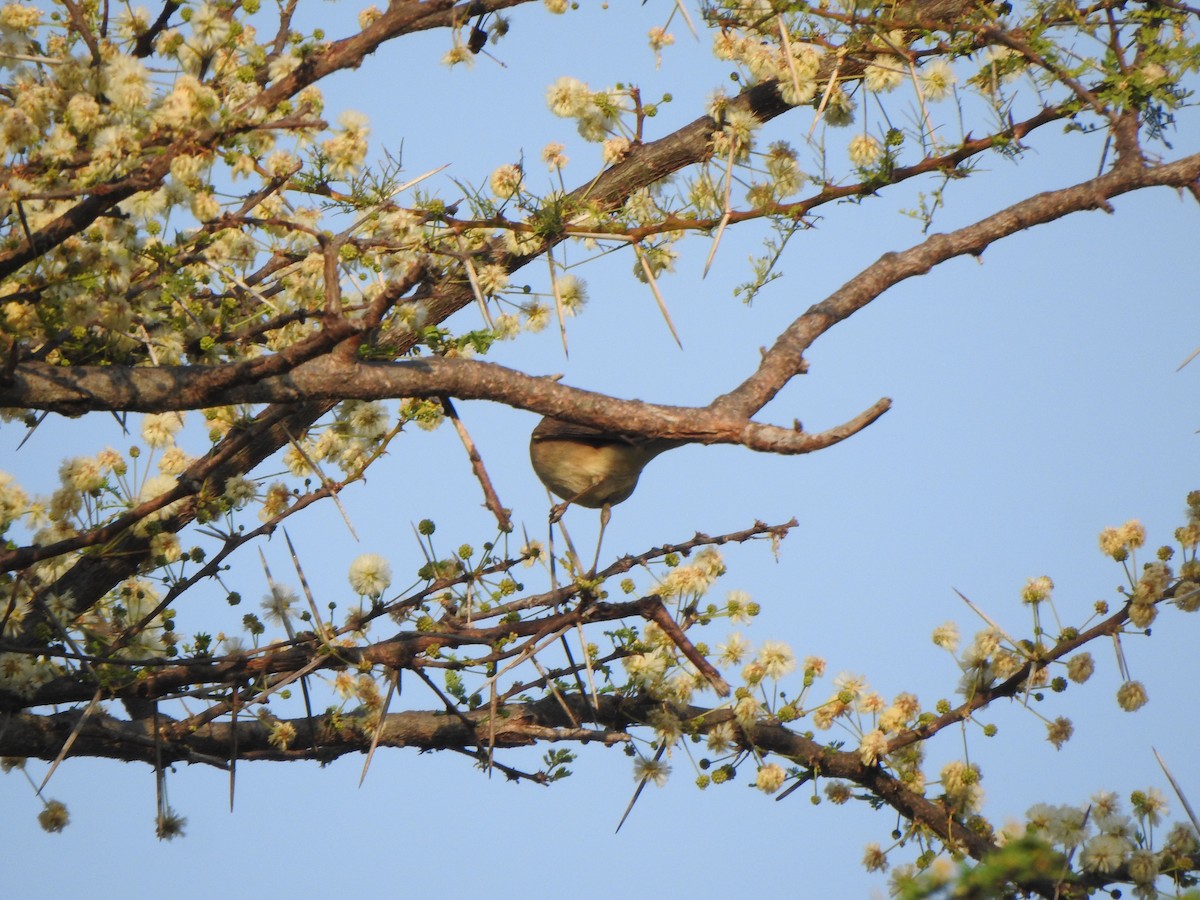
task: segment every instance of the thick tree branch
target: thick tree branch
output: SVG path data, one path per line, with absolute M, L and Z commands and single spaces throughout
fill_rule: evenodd
M 832 445 L 869 424 L 886 410 L 888 401 L 882 401 L 842 428 L 821 434 L 752 423 L 730 414 L 718 415 L 701 408 L 673 407 L 612 398 L 490 363 L 467 359 L 432 358 L 386 363 L 347 361 L 324 357 L 297 366 L 285 375 L 264 378 L 238 387 L 225 388 L 231 366 L 174 368 L 56 367 L 34 362 L 17 367 L 8 386 L 0 389 L 0 405 L 29 406 L 22 401 L 38 399 L 37 408 L 48 408 L 71 415 L 103 409 L 154 412 L 237 404 L 323 402 L 351 399 L 424 398 L 449 396 L 469 400 L 490 400 L 549 415 L 588 422 L 611 421 L 620 423 L 611 430 L 702 443 L 733 443 L 778 453 L 807 453 Z
M 238 760 L 327 761 L 349 753 L 366 753 L 375 734 L 374 721 L 362 715 L 322 716 L 312 722 L 306 718 L 289 720 L 297 737 L 284 749 L 271 742 L 272 727 L 258 719 L 211 723 L 183 733 L 164 725 L 171 734 L 153 732 L 153 719 L 129 721 L 93 714 L 81 727 L 70 755 L 170 764 L 184 762 L 225 766 L 236 746 Z M 646 698 L 624 698 L 610 695 L 592 698 L 576 693 L 559 694 L 530 702 L 504 705 L 490 720 L 487 708 L 450 715 L 442 711 L 407 711 L 388 714 L 379 735 L 378 746 L 434 750 L 475 747 L 485 734 L 500 748 L 527 746 L 546 741 L 600 742 L 609 744 L 628 740 L 627 729 L 645 723 L 662 704 Z M 990 840 L 965 828 L 944 805 L 911 791 L 880 767 L 864 765 L 856 752 L 837 750 L 779 725 L 761 723 L 744 735 L 749 745 L 783 756 L 821 776 L 846 780 L 866 788 L 904 816 L 938 834 L 949 846 L 960 847 L 977 860 L 996 848 Z M 43 716 L 20 713 L 6 717 L 0 728 L 0 754 L 47 759 L 56 758 L 66 737 L 79 725 L 79 710 Z M 690 731 L 702 734 L 735 718 L 731 710 L 690 706 L 674 710 Z M 600 732 L 579 727 L 590 721 L 602 726 Z
M 803 354 L 821 334 L 859 310 L 893 286 L 905 280 L 929 272 L 933 267 L 956 257 L 967 255 L 979 256 L 991 244 L 1007 236 L 1084 210 L 1107 209 L 1109 199 L 1137 190 L 1156 186 L 1182 188 L 1200 181 L 1200 153 L 1173 162 L 1147 167 L 1123 166 L 1077 185 L 1032 196 L 970 225 L 947 234 L 935 234 L 908 250 L 885 254 L 820 303 L 813 306 L 791 324 L 764 355 L 758 370 L 735 390 L 717 400 L 709 407 L 715 411 L 761 409 L 791 378 L 805 370 Z
M 1080 184 L 1031 197 L 950 234 L 936 234 L 909 250 L 888 253 L 794 321 L 764 355 L 758 370 L 736 389 L 716 399 L 706 410 L 648 405 L 574 389 L 490 363 L 458 359 L 407 360 L 395 363 L 344 362 L 325 358 L 314 359 L 281 376 L 262 378 L 250 384 L 229 386 L 229 366 L 177 368 L 53 367 L 35 363 L 19 365 L 0 391 L 0 405 L 77 414 L 89 410 L 163 411 L 242 403 L 286 403 L 356 399 L 453 396 L 463 399 L 486 399 L 622 433 L 705 443 L 735 443 L 766 452 L 803 453 L 828 446 L 878 417 L 887 407 L 881 402 L 841 432 L 816 435 L 746 421 L 806 367 L 803 354 L 819 336 L 899 282 L 928 272 L 936 265 L 961 255 L 978 255 L 998 239 L 1076 212 L 1104 207 L 1112 197 L 1153 186 L 1184 187 L 1200 179 L 1200 153 L 1154 167 L 1125 166 Z

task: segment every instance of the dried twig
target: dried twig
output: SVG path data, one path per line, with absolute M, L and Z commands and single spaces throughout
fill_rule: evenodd
M 441 400 L 446 415 L 452 423 L 461 440 L 469 458 L 473 472 L 479 482 L 485 498 L 485 506 L 495 517 L 501 532 L 508 533 L 514 529 L 508 509 L 503 506 L 486 471 L 482 458 L 465 425 L 460 418 L 452 401 L 448 396 Z

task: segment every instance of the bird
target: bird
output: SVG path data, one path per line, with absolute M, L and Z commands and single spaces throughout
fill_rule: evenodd
M 678 445 L 677 441 L 666 439 L 639 439 L 568 422 L 545 415 L 533 430 L 530 441 L 530 457 L 534 471 L 546 487 L 565 502 L 556 506 L 551 513 L 551 522 L 558 521 L 567 505 L 573 504 L 601 510 L 600 541 L 611 515 L 611 507 L 626 500 L 631 496 L 646 465 L 661 453 Z

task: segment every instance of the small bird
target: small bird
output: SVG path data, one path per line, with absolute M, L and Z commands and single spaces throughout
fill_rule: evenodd
M 530 455 L 535 473 L 550 490 L 567 502 L 591 508 L 605 508 L 629 499 L 643 469 L 654 457 L 677 444 L 669 439 L 636 440 L 546 416 L 538 424 L 531 434 Z
M 546 416 L 540 421 L 531 434 L 530 457 L 535 473 L 548 489 L 565 501 L 553 510 L 550 518 L 555 522 L 570 503 L 601 510 L 601 540 L 611 514 L 610 507 L 631 497 L 645 466 L 660 453 L 679 445 L 677 441 L 662 439 L 639 440 Z

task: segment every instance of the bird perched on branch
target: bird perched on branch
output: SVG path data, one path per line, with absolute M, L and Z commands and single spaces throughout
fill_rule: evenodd
M 540 421 L 531 434 L 530 457 L 535 472 L 548 489 L 565 501 L 552 511 L 551 521 L 559 519 L 568 504 L 601 509 L 600 541 L 611 515 L 611 506 L 622 502 L 630 497 L 645 466 L 660 453 L 679 444 L 675 441 L 664 439 L 637 439 L 566 422 L 547 416 Z
M 542 419 L 532 432 L 530 444 L 531 461 L 536 474 L 549 489 L 568 503 L 604 510 L 629 498 L 633 491 L 645 466 L 660 453 L 678 444 L 674 441 L 663 439 L 639 440 L 548 417 Z

